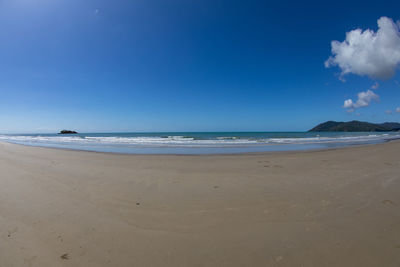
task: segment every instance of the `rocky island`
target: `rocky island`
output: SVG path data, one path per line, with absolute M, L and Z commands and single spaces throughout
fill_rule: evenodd
M 78 134 L 78 132 L 70 130 L 62 130 L 58 133 L 61 134 Z
M 395 122 L 391 122 L 379 123 L 380 124 L 359 121 L 353 120 L 355 121 L 344 122 L 328 121 L 320 124 L 313 128 L 308 131 L 311 132 L 383 132 L 396 131 L 400 131 L 400 123 Z

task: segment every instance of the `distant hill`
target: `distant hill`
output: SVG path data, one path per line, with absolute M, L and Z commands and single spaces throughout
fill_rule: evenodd
M 308 131 L 311 132 L 371 132 L 378 131 L 376 132 L 391 131 L 400 131 L 400 123 L 392 122 L 387 122 L 379 124 L 365 122 L 355 121 L 343 122 L 329 121 L 320 124 Z

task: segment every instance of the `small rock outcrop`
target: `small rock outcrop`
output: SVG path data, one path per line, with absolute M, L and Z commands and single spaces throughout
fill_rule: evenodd
M 77 134 L 78 132 L 70 130 L 62 130 L 58 133 L 61 134 Z

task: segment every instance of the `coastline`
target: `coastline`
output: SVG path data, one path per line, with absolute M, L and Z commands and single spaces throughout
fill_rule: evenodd
M 276 266 L 397 266 L 400 262 L 400 194 L 400 140 L 377 144 L 335 148 L 323 150 L 268 152 L 233 154 L 191 155 L 122 154 L 35 147 L 0 142 L 0 221 L 1 233 L 0 266 Z
M 199 132 L 185 133 L 181 132 L 161 133 L 88 133 L 64 136 L 53 134 L 0 135 L 0 141 L 24 145 L 55 148 L 124 154 L 175 154 L 193 155 L 202 154 L 206 155 L 217 154 L 231 154 L 290 151 L 320 150 L 339 147 L 381 143 L 386 141 L 400 138 L 399 133 L 363 132 L 323 132 L 319 133 L 311 132 L 209 132 Z
M 373 146 L 387 143 L 392 142 L 400 142 L 400 138 L 395 138 L 393 139 L 389 139 L 374 143 L 358 143 L 319 148 L 304 148 L 298 149 L 276 150 L 255 151 L 251 152 L 225 152 L 217 153 L 219 152 L 201 153 L 139 153 L 141 152 L 136 153 L 107 151 L 96 150 L 77 148 L 60 147 L 54 146 L 37 145 L 17 143 L 1 140 L 0 139 L 0 143 L 10 144 L 18 146 L 24 146 L 28 147 L 50 149 L 70 151 L 86 152 L 93 153 L 99 153 L 121 155 L 136 155 L 143 156 L 147 155 L 164 156 L 208 156 L 239 155 L 261 155 L 265 154 L 288 153 L 300 153 L 313 152 L 334 150 L 339 149 L 354 148 L 366 146 Z M 263 146 L 273 146 L 277 147 L 282 145 L 279 144 L 269 144 Z M 164 148 L 158 148 L 161 150 Z

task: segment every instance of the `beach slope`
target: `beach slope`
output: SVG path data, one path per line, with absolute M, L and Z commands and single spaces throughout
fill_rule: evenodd
M 124 155 L 52 149 L 0 143 L 0 266 L 175 266 L 400 266 L 400 141 L 381 144 L 322 151 L 268 153 L 259 154 L 190 156 L 158 155 Z

